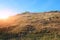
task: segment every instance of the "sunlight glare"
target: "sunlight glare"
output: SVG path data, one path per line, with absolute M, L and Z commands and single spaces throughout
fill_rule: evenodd
M 0 19 L 7 19 L 12 13 L 12 11 L 8 9 L 4 10 L 1 10 L 0 13 Z
M 0 15 L 0 19 L 5 19 L 9 17 L 8 15 Z

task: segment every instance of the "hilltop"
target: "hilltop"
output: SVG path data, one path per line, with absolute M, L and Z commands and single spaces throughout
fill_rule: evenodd
M 18 14 L 14 16 L 12 16 L 8 19 L 4 21 L 5 20 L 0 20 L 0 39 L 3 40 L 60 40 L 60 12 L 58 11 L 51 11 L 49 12 L 44 12 L 38 13 L 40 12 L 37 13 L 25 12 L 21 14 Z

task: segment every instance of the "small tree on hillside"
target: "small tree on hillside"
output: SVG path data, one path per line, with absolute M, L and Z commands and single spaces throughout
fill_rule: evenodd
M 23 12 L 22 14 L 29 14 L 31 12 L 25 11 L 27 12 Z

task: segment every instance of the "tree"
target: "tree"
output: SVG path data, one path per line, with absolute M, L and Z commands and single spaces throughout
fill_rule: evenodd
M 29 14 L 31 12 L 25 11 L 27 12 L 23 12 L 22 14 Z

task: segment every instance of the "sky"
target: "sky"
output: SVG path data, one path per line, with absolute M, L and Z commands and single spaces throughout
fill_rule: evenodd
M 5 13 L 6 15 L 6 13 L 12 15 L 23 12 L 27 11 L 32 12 L 42 12 L 54 10 L 60 10 L 60 0 L 0 0 L 0 14 L 4 15 L 3 14 Z

